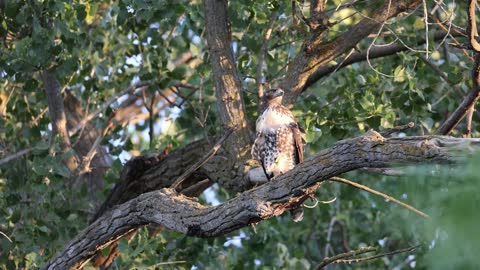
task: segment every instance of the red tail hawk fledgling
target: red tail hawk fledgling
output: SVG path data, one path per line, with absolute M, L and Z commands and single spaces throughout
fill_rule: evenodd
M 259 116 L 256 122 L 256 138 L 251 150 L 253 158 L 260 161 L 267 177 L 269 180 L 292 169 L 297 164 L 303 161 L 303 156 L 304 150 L 302 137 L 303 133 L 293 115 L 289 109 L 282 105 L 282 100 L 284 91 L 280 89 L 271 89 L 264 94 L 264 101 L 265 109 Z M 303 207 L 290 210 L 295 222 L 303 220 Z

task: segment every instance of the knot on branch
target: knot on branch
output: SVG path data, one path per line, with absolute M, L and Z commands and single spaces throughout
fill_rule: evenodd
M 384 142 L 385 138 L 378 132 L 372 129 L 371 129 L 368 131 L 362 136 L 364 141 L 377 142 Z
M 329 23 L 329 18 L 325 12 L 320 12 L 313 14 L 310 18 L 306 19 L 306 23 L 312 31 L 321 33 L 328 29 L 328 27 L 332 25 L 333 24 Z

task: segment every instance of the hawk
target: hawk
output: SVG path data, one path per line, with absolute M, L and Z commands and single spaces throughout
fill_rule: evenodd
M 304 133 L 300 128 L 298 123 L 289 109 L 282 105 L 282 100 L 284 92 L 281 88 L 267 90 L 263 98 L 265 108 L 256 121 L 256 138 L 251 151 L 253 158 L 261 162 L 264 172 L 269 180 L 290 170 L 297 164 L 303 161 L 304 148 L 303 143 L 303 137 Z M 290 210 L 295 222 L 303 220 L 303 207 Z

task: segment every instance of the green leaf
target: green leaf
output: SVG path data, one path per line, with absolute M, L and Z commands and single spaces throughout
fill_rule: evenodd
M 77 19 L 81 21 L 85 20 L 87 13 L 86 15 L 85 5 L 81 4 L 76 4 L 75 6 L 75 10 L 77 15 Z
M 48 227 L 44 226 L 38 226 L 38 228 L 37 226 L 38 230 L 47 234 L 50 234 L 51 232 L 51 231 Z
M 167 73 L 169 76 L 170 77 L 177 80 L 181 80 L 185 77 L 187 69 L 185 65 L 180 65 L 177 67 L 172 71 Z

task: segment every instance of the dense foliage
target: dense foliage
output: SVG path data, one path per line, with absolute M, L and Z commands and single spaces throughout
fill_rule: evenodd
M 88 220 L 116 183 L 122 164 L 132 155 L 161 152 L 169 143 L 176 149 L 195 140 L 220 133 L 222 129 L 217 116 L 211 66 L 205 38 L 205 21 L 201 1 L 150 1 L 138 0 L 106 1 L 0 1 L 0 161 L 26 149 L 27 153 L 0 164 L 0 269 L 29 269 L 38 267 L 88 224 Z M 349 186 L 327 182 L 315 193 L 318 200 L 327 201 L 336 198 L 334 202 L 307 209 L 304 221 L 295 225 L 287 214 L 258 224 L 255 228 L 244 228 L 228 236 L 211 239 L 198 239 L 166 231 L 151 239 L 146 228 L 130 240 L 122 239 L 119 245 L 121 253 L 113 265 L 115 269 L 149 269 L 160 268 L 201 269 L 306 269 L 314 267 L 325 257 L 366 246 L 377 246 L 385 252 L 422 244 L 414 253 L 389 256 L 358 265 L 359 268 L 418 269 L 473 269 L 479 265 L 475 257 L 480 241 L 478 231 L 480 218 L 476 206 L 480 206 L 478 156 L 453 169 L 446 165 L 408 168 L 406 176 L 394 177 L 355 172 L 345 176 L 401 199 L 430 214 L 431 218 L 426 220 L 394 204 Z M 471 87 L 471 70 L 473 63 L 469 53 L 450 45 L 454 41 L 452 37 L 436 38 L 442 26 L 465 27 L 467 23 L 466 4 L 460 1 L 424 1 L 426 5 L 390 20 L 378 32 L 358 44 L 356 50 L 364 52 L 382 45 L 405 44 L 409 49 L 383 58 L 355 63 L 322 77 L 299 97 L 293 111 L 307 131 L 307 156 L 342 139 L 361 134 L 371 128 L 381 130 L 414 121 L 417 126 L 406 133 L 413 135 L 433 133 L 462 100 Z M 265 57 L 264 78 L 272 86 L 278 85 L 303 42 L 309 28 L 302 22 L 294 24 L 291 1 L 231 1 L 229 5 L 233 51 L 244 85 L 244 96 L 249 120 L 253 123 L 257 115 L 256 84 L 257 65 L 265 31 L 274 19 L 272 34 Z M 53 72 L 60 83 L 64 97 L 73 96 L 81 106 L 81 119 L 133 84 L 148 81 L 151 85 L 121 97 L 91 120 L 92 127 L 101 131 L 113 109 L 117 109 L 113 128 L 100 143 L 113 160 L 99 187 L 92 188 L 87 181 L 72 183 L 67 180 L 72 174 L 61 161 L 72 152 L 60 153 L 59 138 L 53 138 L 42 75 L 44 71 Z M 328 1 L 326 10 L 332 24 L 324 36 L 324 40 L 331 40 L 369 14 L 378 6 L 378 1 L 334 1 Z M 236 195 L 214 184 L 199 200 L 208 203 L 226 200 Z M 472 137 L 478 136 L 478 114 L 474 113 Z M 298 8 L 308 16 L 308 3 L 294 3 Z M 460 136 L 466 131 L 463 122 L 451 135 Z M 77 144 L 82 135 L 82 130 L 71 136 L 72 145 Z M 334 66 L 345 60 L 349 52 L 330 64 Z

